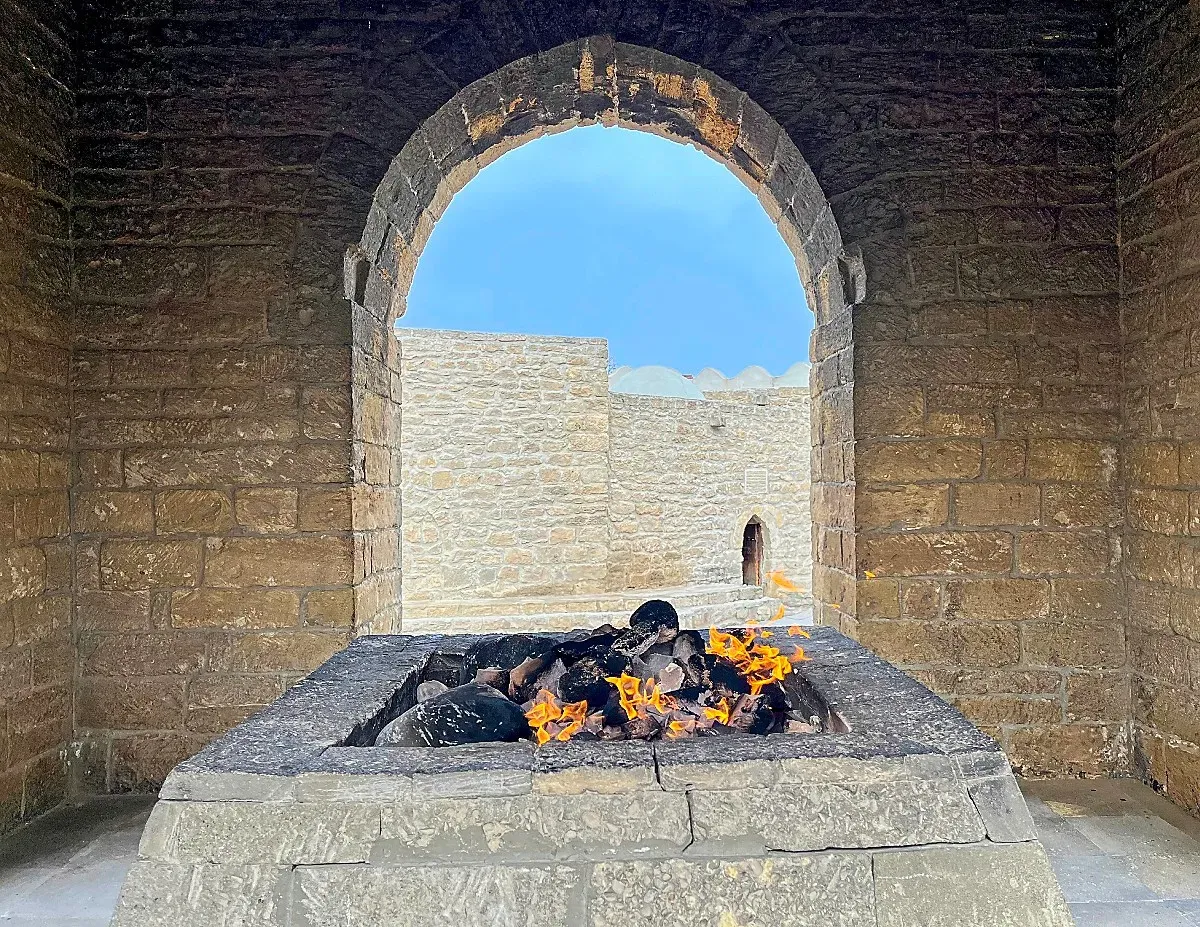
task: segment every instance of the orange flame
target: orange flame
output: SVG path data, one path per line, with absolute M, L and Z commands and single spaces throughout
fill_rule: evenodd
M 706 707 L 703 709 L 705 717 L 722 724 L 728 724 L 731 712 L 731 708 L 727 698 L 722 698 L 716 706 L 710 707 Z
M 810 639 L 811 635 L 801 627 L 793 625 L 788 628 L 788 636 L 801 636 Z
M 778 608 L 773 617 L 771 621 L 778 621 L 784 617 L 786 613 L 786 605 L 781 604 Z
M 794 593 L 802 593 L 804 590 L 798 585 L 792 581 L 781 571 L 770 571 L 766 575 L 774 584 L 784 591 Z
M 696 719 L 675 719 L 668 722 L 667 729 L 665 736 L 669 739 L 675 739 L 691 735 L 695 731 L 697 724 Z
M 656 680 L 652 677 L 645 682 L 644 689 L 640 678 L 623 673 L 618 677 L 606 677 L 606 681 L 610 682 L 618 691 L 621 705 L 629 720 L 644 715 L 644 710 L 649 707 L 662 716 L 678 707 L 678 701 L 662 692 Z
M 623 673 L 618 677 L 606 677 L 606 681 L 610 682 L 618 691 L 621 707 L 625 712 L 628 719 L 632 720 L 637 717 L 637 709 L 640 703 L 641 695 L 639 678 Z
M 541 689 L 532 706 L 525 713 L 539 747 L 553 739 L 562 742 L 567 742 L 582 729 L 587 713 L 587 700 L 562 705 L 549 690 Z
M 707 652 L 730 661 L 746 679 L 752 695 L 759 695 L 763 688 L 775 681 L 782 681 L 792 670 L 792 662 L 777 648 L 758 641 L 753 633 L 744 638 L 721 632 L 714 627 L 709 632 Z

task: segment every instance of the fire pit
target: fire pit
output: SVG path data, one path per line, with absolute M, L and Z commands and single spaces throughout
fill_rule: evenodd
M 809 659 L 798 639 L 810 637 L 803 628 L 748 627 L 731 634 L 711 628 L 706 637 L 695 630 L 680 630 L 677 611 L 667 601 L 650 600 L 635 610 L 624 629 L 609 625 L 556 637 L 532 634 L 482 636 L 471 644 L 450 673 L 436 665 L 427 668 L 416 690 L 416 700 L 364 746 L 459 746 L 470 743 L 531 739 L 541 746 L 554 742 L 609 740 L 648 740 L 736 734 L 816 733 L 830 721 L 821 699 L 793 671 L 793 665 Z
M 127 878 L 114 922 L 119 927 L 166 925 L 506 927 L 614 927 L 636 921 L 663 927 L 1014 925 L 1067 927 L 1071 920 L 1005 758 L 992 741 L 921 685 L 833 630 L 816 628 L 801 642 L 807 658 L 783 674 L 786 704 L 775 702 L 769 734 L 696 730 L 668 739 L 671 708 L 654 721 L 654 739 L 608 739 L 602 729 L 558 739 L 564 725 L 539 748 L 534 724 L 517 740 L 448 746 L 376 745 L 382 732 L 418 704 L 418 688 L 432 681 L 451 689 L 479 678 L 471 656 L 500 641 L 494 636 L 365 637 L 354 642 L 269 707 L 181 765 L 168 778 L 144 834 L 138 860 Z M 573 636 L 545 635 L 536 642 L 547 652 Z M 517 708 L 523 714 L 539 705 L 536 696 Z

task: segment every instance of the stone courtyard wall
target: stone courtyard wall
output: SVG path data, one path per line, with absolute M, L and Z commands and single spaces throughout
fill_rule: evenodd
M 402 597 L 405 604 L 545 595 L 560 596 L 604 591 L 711 583 L 741 583 L 741 535 L 746 522 L 757 514 L 767 533 L 767 569 L 782 569 L 807 588 L 811 569 L 808 389 L 789 388 L 716 394 L 705 401 L 609 392 L 607 344 L 601 340 L 407 329 L 397 332 L 402 360 L 400 414 L 401 500 L 403 515 Z M 765 471 L 766 485 L 760 489 L 752 482 Z
M 1122 93 L 1118 112 L 1125 360 L 1125 466 L 1129 491 L 1125 535 L 1130 606 L 1128 631 L 1133 672 L 1133 712 L 1137 771 L 1193 812 L 1200 809 L 1200 575 L 1197 571 L 1200 528 L 1200 121 L 1200 7 L 1173 0 L 1143 7 L 1134 3 L 1121 28 Z
M 609 487 L 607 346 L 603 341 L 417 330 L 397 332 L 401 347 L 401 502 L 403 514 L 403 602 L 587 593 L 606 589 Z
M 69 3 L 47 2 L 32 6 L 1 0 L 0 19 L 6 24 L 0 35 L 0 832 L 53 806 L 66 794 L 66 745 L 71 736 L 72 670 L 68 481 L 70 281 L 70 135 L 74 111 L 73 14 Z
M 739 583 L 742 579 L 742 532 L 752 515 L 763 523 L 766 543 L 765 569 L 781 570 L 806 590 L 811 588 L 811 555 L 809 390 L 782 388 L 769 390 L 712 394 L 705 401 L 611 393 L 610 581 L 616 588 L 650 588 L 702 582 Z M 765 477 L 765 490 L 754 484 Z

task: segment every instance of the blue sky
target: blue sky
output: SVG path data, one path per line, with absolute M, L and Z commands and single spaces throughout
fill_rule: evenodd
M 712 365 L 730 376 L 755 363 L 778 376 L 797 360 L 806 360 L 812 322 L 792 256 L 758 201 L 726 167 L 690 147 L 637 131 L 591 126 L 539 139 L 504 155 L 482 171 L 455 198 L 434 231 L 418 265 L 402 326 L 608 338 L 613 364 L 665 364 L 688 374 Z

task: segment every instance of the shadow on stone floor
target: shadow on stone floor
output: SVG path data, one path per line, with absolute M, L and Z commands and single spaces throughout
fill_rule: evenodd
M 1200 822 L 1145 786 L 1132 780 L 1071 781 L 1026 781 L 1021 784 L 1040 835 L 1079 927 L 1200 927 Z
M 102 927 L 108 923 L 126 872 L 135 857 L 139 838 L 154 800 L 152 796 L 125 796 L 95 799 L 85 804 L 62 807 L 0 843 L 0 924 L 10 927 Z
M 1031 811 L 1079 927 L 1200 927 L 1200 823 L 1144 786 L 1131 780 L 1073 781 L 1027 781 L 1022 783 Z M 7 927 L 102 927 L 107 924 L 154 799 L 148 795 L 96 799 L 86 804 L 61 808 L 0 844 L 0 925 Z

